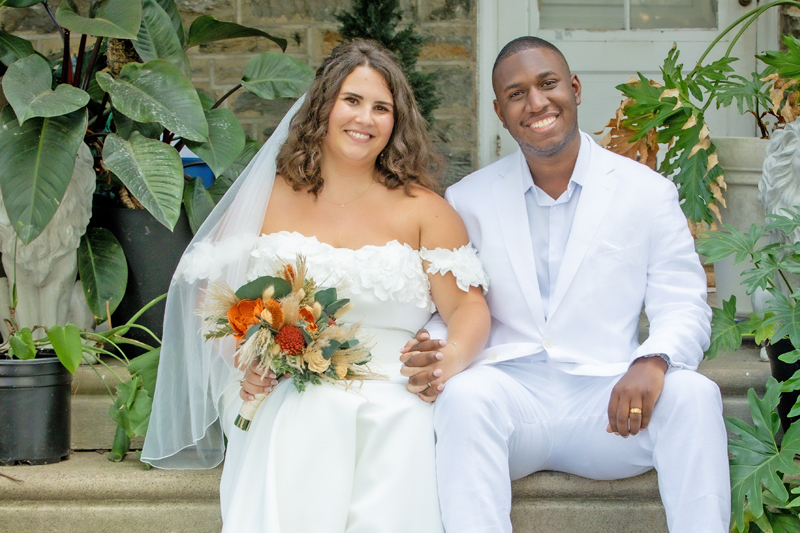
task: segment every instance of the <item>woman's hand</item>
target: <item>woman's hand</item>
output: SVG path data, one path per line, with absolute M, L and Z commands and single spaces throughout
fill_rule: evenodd
M 245 375 L 241 382 L 240 397 L 245 401 L 253 400 L 257 394 L 263 394 L 271 392 L 273 388 L 278 382 L 274 373 L 272 370 L 262 373 L 257 370 L 258 362 L 254 362 L 245 370 Z
M 401 369 L 401 374 L 409 378 L 406 389 L 419 396 L 423 401 L 433 402 L 444 389 L 446 381 L 458 373 L 463 369 L 463 361 L 456 346 L 449 344 L 441 340 L 427 340 L 425 344 L 420 343 L 413 346 L 406 345 L 400 358 L 404 365 Z M 426 345 L 436 345 L 430 349 L 420 350 Z

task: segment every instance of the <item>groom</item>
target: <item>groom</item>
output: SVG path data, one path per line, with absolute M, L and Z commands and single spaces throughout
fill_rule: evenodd
M 444 524 L 448 533 L 510 532 L 511 481 L 541 470 L 557 470 L 595 479 L 632 477 L 655 467 L 670 532 L 728 532 L 730 493 L 726 437 L 717 385 L 695 372 L 709 341 L 710 311 L 705 302 L 706 281 L 673 184 L 644 166 L 603 149 L 578 128 L 577 113 L 582 87 L 557 47 L 533 36 L 513 40 L 500 53 L 493 68 L 494 108 L 500 120 L 520 147 L 515 153 L 476 172 L 449 188 L 445 197 L 460 212 L 492 283 L 487 298 L 493 317 L 488 347 L 469 368 L 449 380 L 436 401 L 435 418 L 438 484 Z M 436 352 L 447 331 L 435 322 L 429 324 L 430 338 L 403 354 L 410 389 L 417 393 L 439 366 Z M 636 337 L 643 304 L 650 322 L 649 337 L 640 346 Z M 429 338 L 421 331 L 417 341 Z M 429 387 L 424 394 L 437 394 Z

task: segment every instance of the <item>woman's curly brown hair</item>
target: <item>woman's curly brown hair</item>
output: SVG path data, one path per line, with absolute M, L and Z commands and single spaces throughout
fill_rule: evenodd
M 277 171 L 295 191 L 305 188 L 316 196 L 324 186 L 320 170 L 322 142 L 327 133 L 328 120 L 345 78 L 359 66 L 369 67 L 383 76 L 394 100 L 394 127 L 387 145 L 376 159 L 375 166 L 379 174 L 379 181 L 391 190 L 402 186 L 406 194 L 411 195 L 412 183 L 434 190 L 435 177 L 441 167 L 440 157 L 434 152 L 428 136 L 424 120 L 418 110 L 412 91 L 395 56 L 373 41 L 358 40 L 335 47 L 320 66 L 301 106 L 290 125 L 287 138 L 277 157 Z

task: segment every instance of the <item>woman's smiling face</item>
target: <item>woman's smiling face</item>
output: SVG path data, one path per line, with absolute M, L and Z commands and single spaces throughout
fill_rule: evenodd
M 369 67 L 359 66 L 345 78 L 329 116 L 326 136 L 322 144 L 323 157 L 341 158 L 359 162 L 370 160 L 374 162 L 387 144 L 392 134 L 394 123 L 394 100 L 384 78 L 377 72 Z

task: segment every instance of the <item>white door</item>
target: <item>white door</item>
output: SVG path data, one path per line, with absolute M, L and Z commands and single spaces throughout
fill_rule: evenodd
M 492 103 L 491 69 L 496 55 L 506 43 L 519 36 L 534 35 L 552 42 L 563 52 L 573 71 L 582 82 L 582 102 L 579 108 L 579 123 L 582 130 L 591 133 L 600 131 L 614 114 L 623 96 L 614 86 L 627 82 L 637 71 L 652 79 L 661 80 L 659 69 L 673 42 L 677 42 L 684 73 L 688 73 L 702 53 L 723 28 L 756 6 L 756 1 L 744 8 L 737 0 L 478 0 L 479 164 L 483 166 L 515 150 L 516 145 L 494 114 Z M 752 25 L 737 43 L 732 56 L 740 58 L 736 63 L 737 72 L 747 77 L 756 68 L 754 53 L 778 48 L 778 8 L 771 8 Z M 740 116 L 735 106 L 726 110 L 708 113 L 707 120 L 714 136 L 755 136 L 755 125 L 752 118 Z M 704 63 L 722 56 L 735 32 L 731 33 L 715 47 Z

